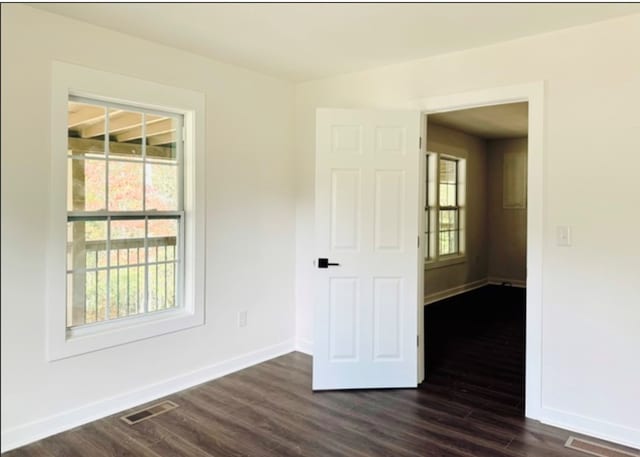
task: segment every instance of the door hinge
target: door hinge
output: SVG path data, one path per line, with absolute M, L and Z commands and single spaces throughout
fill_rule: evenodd
M 417 335 L 417 345 L 419 348 L 419 335 Z
M 417 247 L 420 248 L 420 236 L 418 236 L 417 239 Z
M 422 137 L 419 137 L 419 149 L 423 148 L 422 147 Z

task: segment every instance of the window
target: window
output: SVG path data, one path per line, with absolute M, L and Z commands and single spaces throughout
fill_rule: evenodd
M 439 163 L 439 205 L 438 252 L 440 256 L 459 254 L 459 237 L 460 233 L 459 220 L 458 191 L 458 160 L 446 158 L 440 158 Z
M 73 330 L 85 325 L 168 310 L 183 306 L 180 294 L 184 269 L 181 249 L 184 217 L 182 195 L 182 115 L 70 96 L 68 105 L 67 194 L 67 329 Z
M 56 360 L 193 327 L 204 324 L 204 95 L 197 92 L 54 61 L 52 68 L 50 212 L 47 260 L 47 358 Z
M 425 258 L 428 264 L 445 264 L 464 260 L 464 232 L 463 228 L 464 214 L 464 180 L 466 159 L 434 153 L 428 153 L 426 160 L 426 174 L 427 178 L 425 202 L 425 240 Z

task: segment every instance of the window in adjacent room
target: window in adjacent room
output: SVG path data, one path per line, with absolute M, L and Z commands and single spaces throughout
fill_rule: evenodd
M 425 258 L 428 264 L 447 263 L 453 261 L 459 261 L 464 259 L 464 210 L 465 190 L 464 181 L 466 160 L 461 158 L 435 153 L 428 153 L 426 160 L 426 173 L 427 177 L 425 203 L 425 237 L 427 241 L 425 245 Z

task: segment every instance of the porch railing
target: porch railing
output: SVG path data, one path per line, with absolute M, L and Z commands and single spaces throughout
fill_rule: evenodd
M 178 257 L 176 237 L 150 237 L 146 238 L 112 239 L 107 246 L 107 240 L 93 240 L 80 243 L 68 243 L 68 253 L 80 259 L 81 268 L 75 268 L 68 272 L 68 314 L 67 325 L 70 327 L 173 308 L 176 304 Z

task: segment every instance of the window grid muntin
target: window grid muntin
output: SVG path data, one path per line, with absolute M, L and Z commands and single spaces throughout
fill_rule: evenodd
M 104 111 L 104 157 L 88 157 L 91 160 L 101 160 L 105 162 L 105 209 L 101 211 L 67 211 L 67 221 L 107 220 L 106 248 L 106 266 L 93 269 L 66 269 L 67 276 L 75 274 L 93 272 L 97 275 L 102 271 L 106 273 L 105 305 L 105 313 L 103 321 L 97 318 L 97 299 L 96 303 L 96 322 L 86 323 L 87 306 L 86 287 L 85 282 L 85 318 L 83 323 L 74 326 L 67 315 L 67 330 L 70 331 L 85 327 L 126 318 L 149 315 L 149 266 L 153 264 L 158 275 L 158 265 L 174 264 L 174 306 L 168 309 L 177 309 L 182 306 L 182 288 L 184 280 L 184 162 L 184 139 L 183 135 L 184 115 L 151 109 L 135 104 L 121 104 L 94 98 L 81 97 L 70 94 L 67 101 L 102 107 Z M 128 314 L 122 317 L 110 318 L 111 306 L 111 272 L 127 268 L 139 268 L 139 266 L 111 267 L 111 220 L 124 220 L 122 219 L 138 220 L 145 219 L 144 248 L 145 255 L 144 272 L 144 312 L 132 316 Z M 142 211 L 109 211 L 109 166 L 110 162 L 127 162 L 140 163 L 142 167 Z M 110 152 L 110 108 L 117 108 L 129 111 L 135 110 L 141 112 L 141 158 L 116 157 L 112 159 Z M 174 165 L 178 168 L 177 172 L 176 187 L 177 211 L 163 211 L 153 210 L 151 215 L 146 209 L 146 183 L 147 163 L 151 164 Z M 161 158 L 147 159 L 146 152 L 147 145 L 146 126 L 146 114 L 158 115 L 171 119 L 175 124 L 176 137 L 175 164 Z M 173 219 L 177 219 L 175 250 L 174 261 L 149 262 L 149 238 L 148 223 L 149 219 Z M 81 154 L 67 154 L 67 160 L 85 160 L 88 155 L 101 155 L 95 152 Z M 158 310 L 156 305 L 153 314 L 167 309 Z M 67 295 L 70 295 L 69 284 L 67 280 Z M 120 254 L 116 253 L 119 261 Z

